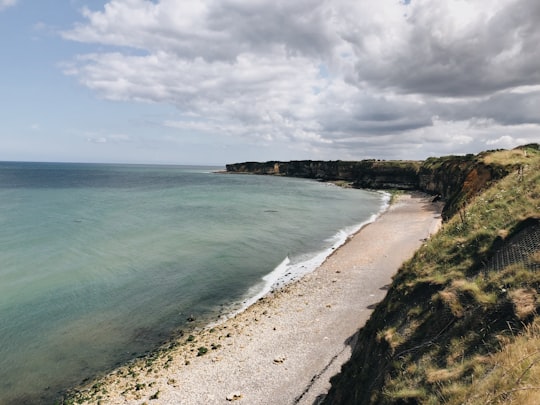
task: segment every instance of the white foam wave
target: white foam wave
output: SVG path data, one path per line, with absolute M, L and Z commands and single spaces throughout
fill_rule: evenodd
M 220 323 L 242 312 L 272 291 L 281 288 L 286 285 L 317 269 L 334 251 L 347 242 L 350 237 L 358 232 L 367 225 L 373 222 L 384 212 L 388 209 L 391 195 L 386 192 L 380 192 L 382 196 L 381 201 L 381 207 L 378 213 L 374 214 L 367 220 L 358 224 L 340 230 L 334 235 L 325 241 L 332 243 L 329 247 L 321 251 L 309 253 L 292 261 L 288 256 L 271 272 L 263 277 L 261 282 L 250 289 L 246 295 L 246 299 L 234 310 L 228 314 L 221 317 Z

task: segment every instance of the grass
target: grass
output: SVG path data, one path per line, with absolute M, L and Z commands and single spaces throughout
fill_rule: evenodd
M 531 405 L 540 403 L 540 323 L 538 317 L 534 322 L 524 328 L 523 332 L 518 335 L 504 338 L 501 344 L 501 350 L 492 354 L 486 361 L 489 371 L 475 381 L 470 387 L 469 392 L 462 393 L 463 403 L 468 404 L 508 404 Z
M 399 198 L 401 196 L 406 193 L 402 190 L 396 189 L 390 189 L 385 191 L 390 194 L 390 199 L 389 204 L 391 205 L 395 203 Z
M 503 166 L 516 165 L 522 165 L 527 164 L 535 159 L 535 149 L 533 145 L 527 146 L 510 150 L 502 150 L 494 152 L 489 152 L 481 154 L 483 162 L 487 164 L 495 164 Z
M 398 372 L 386 383 L 389 400 L 405 387 L 422 387 L 423 394 L 416 397 L 420 403 L 462 403 L 465 399 L 471 403 L 485 403 L 478 399 L 479 380 L 501 385 L 488 400 L 502 403 L 512 397 L 534 397 L 537 402 L 540 398 L 540 391 L 533 388 L 537 382 L 530 382 L 523 378 L 506 378 L 504 385 L 492 376 L 494 369 L 508 369 L 498 365 L 502 356 L 506 356 L 508 365 L 517 364 L 515 373 L 521 374 L 530 364 L 522 361 L 518 352 L 529 353 L 523 346 L 539 333 L 538 326 L 527 328 L 528 338 L 517 341 L 508 328 L 500 329 L 506 318 L 515 325 L 512 330 L 519 330 L 527 319 L 536 316 L 540 275 L 519 264 L 512 265 L 500 271 L 486 273 L 481 271 L 483 264 L 492 253 L 492 248 L 498 239 L 502 239 L 525 218 L 538 215 L 540 211 L 540 155 L 520 151 L 497 152 L 485 157 L 490 163 L 513 164 L 527 158 L 527 167 L 518 173 L 511 174 L 474 199 L 459 215 L 454 216 L 431 242 L 418 252 L 395 280 L 408 280 L 404 287 L 412 295 L 426 285 L 437 286 L 437 290 L 430 298 L 430 302 L 444 318 L 445 312 L 453 323 L 451 328 L 428 348 L 409 360 L 425 366 L 410 375 Z M 419 326 L 432 319 L 425 311 L 416 322 Z M 415 336 L 414 331 L 408 331 L 409 338 Z M 396 330 L 404 329 L 403 325 L 397 324 Z M 526 373 L 532 372 L 535 363 Z
M 504 403 L 527 404 L 540 403 L 540 318 L 537 312 L 540 307 L 540 272 L 531 270 L 523 263 L 516 263 L 498 271 L 487 271 L 485 265 L 500 245 L 512 235 L 527 218 L 538 217 L 540 213 L 540 151 L 532 149 L 484 153 L 472 158 L 484 164 L 499 165 L 509 174 L 468 197 L 465 205 L 443 225 L 442 229 L 418 250 L 396 275 L 385 299 L 377 308 L 359 336 L 352 360 L 344 367 L 342 375 L 332 380 L 336 394 L 330 393 L 329 403 L 475 404 Z M 538 251 L 529 260 L 539 264 L 540 255 Z

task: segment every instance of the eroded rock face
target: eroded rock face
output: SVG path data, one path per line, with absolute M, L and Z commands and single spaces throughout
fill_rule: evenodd
M 275 161 L 263 162 L 249 162 L 226 165 L 228 172 L 276 175 L 317 179 L 327 181 L 342 180 L 351 182 L 357 187 L 383 189 L 393 188 L 406 189 L 418 189 L 418 171 L 422 162 L 412 161 L 377 161 L 373 160 L 353 161 L 307 161 L 279 162 Z
M 439 196 L 447 202 L 442 217 L 448 218 L 460 209 L 463 204 L 483 189 L 492 181 L 504 177 L 509 173 L 509 169 L 494 165 L 487 165 L 476 155 L 450 156 L 438 158 L 430 158 L 424 161 L 385 161 L 373 160 L 351 161 L 313 161 L 309 160 L 284 162 L 277 161 L 236 163 L 226 165 L 227 172 L 234 173 L 246 173 L 264 175 L 276 175 L 316 179 L 324 181 L 348 181 L 358 188 L 418 190 Z

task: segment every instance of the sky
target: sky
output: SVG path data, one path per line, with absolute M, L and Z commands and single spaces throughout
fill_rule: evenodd
M 0 0 L 0 161 L 38 161 L 197 164 L 220 165 L 242 161 L 299 160 L 424 159 L 431 156 L 472 153 L 540 142 L 540 1 L 536 0 L 293 0 Z

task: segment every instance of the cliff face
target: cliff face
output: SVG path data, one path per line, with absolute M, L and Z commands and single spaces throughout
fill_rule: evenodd
M 455 156 L 428 159 L 423 162 L 418 172 L 418 189 L 425 192 L 440 195 L 446 202 L 442 217 L 447 220 L 465 206 L 467 202 L 477 195 L 494 181 L 501 179 L 517 168 L 512 165 L 503 165 L 484 162 L 484 153 L 479 155 Z
M 539 403 L 540 395 L 537 390 L 526 397 L 522 393 L 534 386 L 529 379 L 538 377 L 540 371 L 531 371 L 539 359 L 528 361 L 540 346 L 540 332 L 529 333 L 540 321 L 540 271 L 540 219 L 539 215 L 540 179 L 540 150 L 535 146 L 528 150 L 502 151 L 470 157 L 433 159 L 424 162 L 419 174 L 422 187 L 426 190 L 443 192 L 454 196 L 447 204 L 455 212 L 438 233 L 425 243 L 394 277 L 385 299 L 379 303 L 364 327 L 358 332 L 351 359 L 332 380 L 332 388 L 322 404 L 388 404 Z
M 342 180 L 352 182 L 355 187 L 385 189 L 391 188 L 408 189 L 418 189 L 418 171 L 422 162 L 412 161 L 377 161 L 373 160 L 353 161 L 308 161 L 277 162 L 273 161 L 259 163 L 255 162 L 249 162 L 226 165 L 227 172 L 276 175 L 316 179 L 327 181 Z
M 277 161 L 236 163 L 227 165 L 227 172 L 234 173 L 244 173 L 285 176 L 318 179 L 324 181 L 348 181 L 358 188 L 419 190 L 435 195 L 440 195 L 447 203 L 442 216 L 446 219 L 455 213 L 469 200 L 482 190 L 491 182 L 507 175 L 513 167 L 484 163 L 482 154 L 479 155 L 451 156 L 436 158 L 430 158 L 424 161 L 378 161 L 374 160 L 352 161 L 299 161 L 281 162 Z
M 350 181 L 359 187 L 416 189 L 440 195 L 446 200 L 445 215 L 447 222 L 396 274 L 384 300 L 378 304 L 367 323 L 356 335 L 352 357 L 332 380 L 332 388 L 321 404 L 386 404 L 539 403 L 538 387 L 540 334 L 540 271 L 540 221 L 539 212 L 540 190 L 540 147 L 534 144 L 511 151 L 488 152 L 477 155 L 430 158 L 423 162 L 278 162 L 229 165 L 227 171 Z

